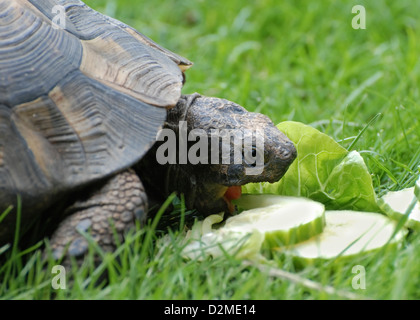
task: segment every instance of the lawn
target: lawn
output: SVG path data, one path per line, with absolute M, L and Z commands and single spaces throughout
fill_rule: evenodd
M 388 190 L 397 190 L 414 185 L 420 163 L 420 57 L 420 25 L 418 18 L 420 3 L 408 0 L 394 1 L 377 0 L 368 2 L 268 0 L 246 2 L 238 0 L 182 1 L 88 0 L 87 4 L 132 26 L 163 46 L 193 61 L 195 65 L 188 71 L 183 93 L 199 92 L 205 95 L 221 97 L 237 102 L 249 110 L 267 114 L 275 123 L 292 120 L 308 124 L 329 135 L 344 147 L 360 151 L 371 174 L 376 194 L 381 195 Z M 88 258 L 82 269 L 71 271 L 73 280 L 65 290 L 51 288 L 51 261 L 43 262 L 40 252 L 34 249 L 28 253 L 14 250 L 0 269 L 0 298 L 31 299 L 331 299 L 363 298 L 382 299 L 420 299 L 420 233 L 411 233 L 400 250 L 384 255 L 376 255 L 363 262 L 356 259 L 336 268 L 330 265 L 314 266 L 298 269 L 289 261 L 279 262 L 276 269 L 269 272 L 262 266 L 249 265 L 229 256 L 204 261 L 186 260 L 181 257 L 182 238 L 176 230 L 167 235 L 171 246 L 154 241 L 158 234 L 151 224 L 147 229 L 134 231 L 119 249 L 120 258 L 117 262 L 112 254 L 104 254 L 103 263 L 95 270 Z M 352 29 L 352 6 L 362 3 L 366 10 L 366 29 Z M 355 276 L 353 266 L 362 264 L 366 268 L 366 289 L 354 289 L 352 282 Z M 103 270 L 109 273 L 109 282 L 98 284 Z

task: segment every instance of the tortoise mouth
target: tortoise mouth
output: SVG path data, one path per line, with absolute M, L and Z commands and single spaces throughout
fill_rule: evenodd
M 235 209 L 235 205 L 231 201 L 238 198 L 241 196 L 241 185 L 228 186 L 221 184 L 208 184 L 206 185 L 196 186 L 193 192 L 192 192 L 186 197 L 187 203 L 187 207 L 198 209 L 196 210 L 205 217 L 212 214 L 216 214 L 223 212 L 230 214 L 234 213 Z
M 233 185 L 235 186 L 224 187 L 225 190 L 223 196 L 223 200 L 226 202 L 229 212 L 232 213 L 235 211 L 235 207 L 232 202 L 232 200 L 235 200 L 241 197 L 242 193 L 242 189 L 240 185 Z

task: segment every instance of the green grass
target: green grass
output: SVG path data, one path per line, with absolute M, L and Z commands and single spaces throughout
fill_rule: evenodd
M 420 27 L 417 14 L 420 10 L 420 3 L 413 1 L 287 1 L 265 0 L 251 3 L 238 0 L 190 1 L 137 1 L 133 0 L 109 1 L 89 0 L 88 4 L 131 25 L 167 48 L 192 60 L 195 64 L 188 72 L 184 93 L 198 92 L 235 101 L 250 110 L 265 113 L 276 123 L 286 120 L 294 120 L 309 124 L 328 134 L 344 146 L 361 152 L 372 175 L 375 189 L 379 195 L 388 190 L 396 190 L 414 185 L 420 163 L 420 107 L 419 103 L 420 73 Z M 119 249 L 119 261 L 111 254 L 104 254 L 102 264 L 95 271 L 89 258 L 79 270 L 69 271 L 74 280 L 65 291 L 51 289 L 51 260 L 44 261 L 36 247 L 28 253 L 8 249 L 7 260 L 0 267 L 0 297 L 20 299 L 300 299 L 325 299 L 346 298 L 353 295 L 377 299 L 420 299 L 420 234 L 411 234 L 400 250 L 378 255 L 362 261 L 356 259 L 335 269 L 330 265 L 312 266 L 297 270 L 289 260 L 276 265 L 279 270 L 270 273 L 227 256 L 202 262 L 185 260 L 181 257 L 182 239 L 175 231 L 168 235 L 170 246 L 160 245 L 153 241 L 144 244 L 145 239 L 158 236 L 153 227 L 133 232 Z M 352 30 L 352 5 L 362 4 L 366 7 L 367 26 L 365 30 Z M 352 266 L 362 264 L 366 269 L 366 290 L 352 289 Z M 97 285 L 103 270 L 109 273 L 109 284 Z M 299 279 L 278 276 L 281 270 L 288 272 Z

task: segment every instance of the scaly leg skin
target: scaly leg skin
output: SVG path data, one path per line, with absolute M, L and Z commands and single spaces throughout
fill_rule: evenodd
M 70 261 L 69 257 L 75 257 L 80 264 L 88 250 L 88 242 L 78 230 L 89 233 L 101 248 L 105 251 L 112 251 L 116 249 L 115 236 L 115 232 L 118 236 L 120 242 L 123 238 L 125 232 L 135 227 L 135 220 L 138 219 L 141 223 L 145 222 L 147 211 L 147 197 L 142 184 L 139 178 L 133 170 L 129 169 L 111 178 L 104 184 L 95 189 L 87 196 L 85 200 L 79 200 L 65 211 L 72 212 L 61 223 L 53 235 L 50 242 L 55 259 L 61 259 L 65 254 L 62 264 L 70 267 Z

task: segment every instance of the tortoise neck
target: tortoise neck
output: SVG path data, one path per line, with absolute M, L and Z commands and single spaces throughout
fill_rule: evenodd
M 187 117 L 190 108 L 194 102 L 197 98 L 201 97 L 201 95 L 197 93 L 193 93 L 195 94 L 187 95 L 182 95 L 175 107 L 169 110 L 168 113 L 167 122 L 169 127 L 178 127 L 180 121 L 185 121 Z

